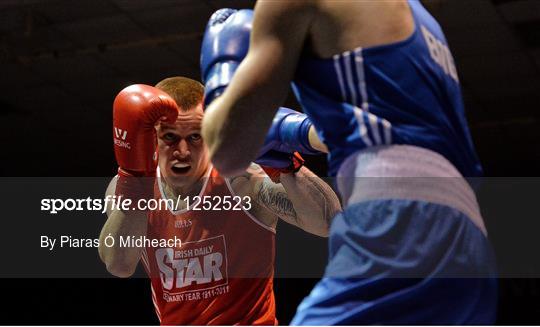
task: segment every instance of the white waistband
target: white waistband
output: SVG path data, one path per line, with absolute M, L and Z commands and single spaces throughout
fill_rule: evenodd
M 340 167 L 337 177 L 337 186 L 345 206 L 369 200 L 380 199 L 402 199 L 423 201 L 445 205 L 456 209 L 467 215 L 486 235 L 486 230 L 474 192 L 456 168 L 446 159 L 437 153 L 423 148 L 407 145 L 388 145 L 390 146 L 371 147 L 355 153 L 347 158 Z

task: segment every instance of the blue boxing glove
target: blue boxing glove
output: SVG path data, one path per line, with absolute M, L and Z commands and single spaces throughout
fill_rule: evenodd
M 252 26 L 253 14 L 253 10 L 239 10 L 224 8 L 217 11 L 212 15 L 208 22 L 202 43 L 201 52 L 201 61 L 200 65 L 202 74 L 202 80 L 205 87 L 205 97 L 204 101 L 205 107 L 224 92 L 225 88 L 230 84 L 234 74 L 241 62 L 247 54 L 249 47 L 250 34 Z
M 308 117 L 304 114 L 288 108 L 282 107 L 278 109 L 271 126 L 268 132 L 263 146 L 259 153 L 262 155 L 270 150 L 275 150 L 281 152 L 288 153 L 299 152 L 303 154 L 320 154 L 320 151 L 314 149 L 309 142 L 309 131 L 312 125 L 312 123 Z
M 304 165 L 304 160 L 298 152 L 310 154 L 318 154 L 320 152 L 312 148 L 309 142 L 309 133 L 312 123 L 306 115 L 296 111 L 287 108 L 281 107 L 276 114 L 266 137 L 265 142 L 259 153 L 258 157 L 255 161 L 264 169 L 267 174 L 274 182 L 278 183 L 281 174 L 293 173 L 298 171 Z
M 277 183 L 281 174 L 293 173 L 298 171 L 303 166 L 304 161 L 298 152 L 310 154 L 318 154 L 320 152 L 312 148 L 309 142 L 309 133 L 312 123 L 306 115 L 296 111 L 287 108 L 281 107 L 276 114 L 266 137 L 264 145 L 259 152 L 259 156 L 255 161 L 263 168 L 273 181 Z

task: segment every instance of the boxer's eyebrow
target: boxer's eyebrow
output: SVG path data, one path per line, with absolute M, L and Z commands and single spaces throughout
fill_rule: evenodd
M 160 132 L 165 132 L 173 130 L 174 132 L 175 128 L 176 127 L 171 126 L 167 126 L 167 125 L 160 124 L 158 127 L 157 131 Z

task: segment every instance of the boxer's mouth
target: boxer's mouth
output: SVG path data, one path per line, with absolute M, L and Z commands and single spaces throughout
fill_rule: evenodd
M 176 174 L 184 174 L 188 172 L 191 168 L 191 165 L 190 165 L 186 163 L 177 163 L 173 165 L 172 164 L 171 170 Z

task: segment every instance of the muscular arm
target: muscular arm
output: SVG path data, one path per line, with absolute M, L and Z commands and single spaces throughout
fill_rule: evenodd
M 119 247 L 119 236 L 145 236 L 147 231 L 147 218 L 145 212 L 135 211 L 130 211 L 126 214 L 120 210 L 111 210 L 111 208 L 107 208 L 107 214 L 108 218 L 101 231 L 100 238 L 99 254 L 101 259 L 105 264 L 108 271 L 112 274 L 119 277 L 130 277 L 134 272 L 141 256 L 142 248 L 138 247 Z M 116 182 L 116 178 L 113 178 L 107 189 L 106 194 L 112 196 L 115 194 Z M 110 234 L 115 240 L 115 247 L 110 247 L 105 246 L 105 238 Z
M 328 236 L 330 222 L 337 212 L 341 210 L 338 198 L 334 192 L 326 183 L 305 167 L 303 167 L 295 174 L 282 174 L 280 178 L 282 184 L 275 184 L 268 178 L 256 178 L 252 184 L 253 200 L 269 213 L 276 216 L 289 223 L 299 227 L 310 233 L 321 236 Z M 265 177 L 264 173 L 256 175 Z
M 277 109 L 285 100 L 308 29 L 313 15 L 314 1 L 258 1 L 256 6 L 249 52 L 237 71 L 231 83 L 224 94 L 210 105 L 205 114 L 202 131 L 205 141 L 209 147 L 213 163 L 220 172 L 226 176 L 234 176 L 242 173 L 256 157 Z

